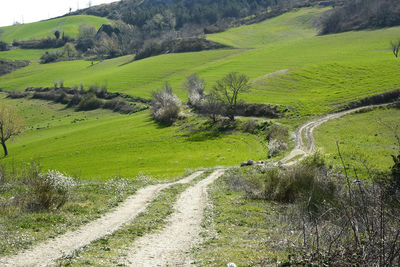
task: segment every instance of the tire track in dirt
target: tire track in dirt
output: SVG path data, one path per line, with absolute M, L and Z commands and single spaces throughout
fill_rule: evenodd
M 277 161 L 276 165 L 280 165 L 287 166 L 293 165 L 300 161 L 307 156 L 315 152 L 315 141 L 313 133 L 316 128 L 330 120 L 336 119 L 341 117 L 364 109 L 377 107 L 387 105 L 386 103 L 382 105 L 373 105 L 356 108 L 336 113 L 331 114 L 318 118 L 309 121 L 305 123 L 298 128 L 295 133 L 295 143 L 294 147 L 287 156 L 286 156 L 278 162 Z M 304 142 L 303 137 L 304 132 L 306 142 Z
M 192 247 L 200 242 L 201 223 L 203 219 L 204 209 L 208 200 L 207 191 L 207 187 L 211 184 L 223 174 L 224 170 L 220 169 L 215 171 L 210 175 L 195 185 L 190 187 L 183 192 L 174 206 L 175 211 L 168 221 L 167 226 L 162 230 L 153 234 L 143 236 L 132 244 L 132 249 L 128 254 L 127 258 L 121 264 L 132 266 L 187 266 L 191 264 L 189 253 Z
M 113 233 L 125 224 L 133 219 L 140 213 L 144 211 L 149 204 L 157 195 L 160 191 L 173 185 L 188 183 L 204 173 L 199 171 L 181 180 L 175 182 L 148 186 L 137 191 L 136 194 L 129 197 L 120 205 L 112 211 L 104 215 L 100 218 L 89 223 L 83 226 L 78 230 L 69 232 L 53 239 L 46 241 L 30 249 L 21 252 L 16 255 L 0 258 L 0 266 L 45 266 L 54 264 L 57 259 L 67 256 L 73 255 L 74 252 L 96 240 Z

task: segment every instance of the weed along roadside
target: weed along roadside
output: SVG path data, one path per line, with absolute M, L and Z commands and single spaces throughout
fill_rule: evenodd
M 72 254 L 76 251 L 96 240 L 113 233 L 123 225 L 130 221 L 146 209 L 147 205 L 156 197 L 157 193 L 166 188 L 175 184 L 188 183 L 203 173 L 201 172 L 195 172 L 195 173 L 183 179 L 176 182 L 156 185 L 151 185 L 138 190 L 136 194 L 128 198 L 116 208 L 114 210 L 87 224 L 78 229 L 37 245 L 14 256 L 7 256 L 0 259 L 0 263 L 5 266 L 47 265 L 54 263 L 55 260 Z

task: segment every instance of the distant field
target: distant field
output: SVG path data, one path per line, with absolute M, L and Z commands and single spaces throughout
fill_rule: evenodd
M 47 86 L 52 84 L 54 80 L 64 80 L 65 84 L 71 86 L 82 82 L 87 85 L 95 83 L 108 85 L 109 89 L 148 98 L 151 92 L 161 87 L 164 82 L 170 82 L 178 96 L 184 100 L 188 94 L 184 90 L 182 83 L 186 76 L 195 73 L 206 80 L 207 87 L 211 88 L 217 79 L 232 71 L 242 72 L 250 76 L 255 82 L 253 90 L 244 96 L 245 101 L 263 103 L 275 103 L 295 108 L 297 114 L 306 115 L 322 114 L 334 110 L 337 104 L 357 98 L 398 88 L 400 84 L 399 65 L 388 48 L 391 40 L 397 39 L 400 34 L 400 27 L 372 31 L 350 32 L 335 35 L 317 36 L 317 30 L 310 27 L 325 9 L 309 8 L 291 12 L 259 24 L 244 26 L 221 33 L 209 35 L 209 39 L 231 45 L 236 48 L 202 52 L 162 55 L 130 63 L 132 56 L 127 56 L 97 63 L 91 67 L 91 62 L 83 61 L 63 62 L 45 65 L 33 65 L 10 74 L 0 77 L 0 88 L 9 89 L 24 89 L 29 86 Z M 288 70 L 284 74 L 264 76 L 281 70 Z
M 342 118 L 330 121 L 317 128 L 315 135 L 317 147 L 324 153 L 328 154 L 331 160 L 339 164 L 339 161 L 336 144 L 338 140 L 342 152 L 345 156 L 346 162 L 351 162 L 357 164 L 357 159 L 362 159 L 367 161 L 369 166 L 381 170 L 388 170 L 393 164 L 391 155 L 395 153 L 395 140 L 394 136 L 389 129 L 378 122 L 382 122 L 392 126 L 399 126 L 398 131 L 400 135 L 400 109 L 379 109 L 370 112 L 348 115 Z
M 53 104 L 42 101 L 28 100 L 1 100 L 8 103 L 15 105 L 25 117 L 28 126 L 26 131 L 9 144 L 9 157 L 2 161 L 15 166 L 38 159 L 45 169 L 55 169 L 86 178 L 108 179 L 113 176 L 133 177 L 140 173 L 153 175 L 161 178 L 174 177 L 184 174 L 186 169 L 191 169 L 221 165 L 227 166 L 236 165 L 245 160 L 265 158 L 266 154 L 265 147 L 257 137 L 246 134 L 234 133 L 216 136 L 209 133 L 180 131 L 177 127 L 161 127 L 151 119 L 148 112 L 143 112 L 133 115 L 121 115 L 101 110 L 88 112 L 76 112 L 71 109 L 64 109 L 63 105 Z
M 0 40 L 11 43 L 15 40 L 25 40 L 35 38 L 43 38 L 49 36 L 54 37 L 54 31 L 58 30 L 62 32 L 62 31 L 67 35 L 75 38 L 78 34 L 79 29 L 79 25 L 83 23 L 94 26 L 98 29 L 102 24 L 109 24 L 110 22 L 108 19 L 94 16 L 80 15 L 75 16 L 71 16 L 43 21 L 38 22 L 4 27 L 0 27 L 0 31 L 3 31 L 0 35 Z
M 48 50 L 40 49 L 12 49 L 14 50 L 4 51 L 0 51 L 0 58 L 2 59 L 15 60 L 29 60 L 34 63 L 34 62 L 38 62 L 40 58 L 46 51 L 50 51 L 54 49 L 46 49 Z

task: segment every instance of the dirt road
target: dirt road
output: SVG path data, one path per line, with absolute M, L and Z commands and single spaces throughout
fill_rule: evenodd
M 290 166 L 294 164 L 315 151 L 315 141 L 313 133 L 316 128 L 322 124 L 331 120 L 339 118 L 348 114 L 356 112 L 365 109 L 381 106 L 383 105 L 372 105 L 370 106 L 361 107 L 349 110 L 331 114 L 318 118 L 312 120 L 305 123 L 298 128 L 295 133 L 295 143 L 294 147 L 290 153 L 285 157 L 276 164 L 278 165 Z M 303 134 L 305 139 L 303 141 Z
M 200 241 L 201 223 L 202 222 L 204 209 L 208 199 L 207 194 L 207 187 L 223 174 L 225 170 L 216 170 L 206 178 L 183 192 L 175 205 L 175 211 L 170 218 L 166 227 L 161 232 L 157 232 L 153 234 L 144 236 L 132 244 L 132 249 L 127 258 L 122 263 L 131 266 L 187 266 L 191 264 L 189 255 L 190 249 Z
M 158 192 L 172 185 L 182 183 L 188 183 L 202 174 L 201 170 L 183 179 L 176 182 L 170 183 L 153 185 L 140 189 L 137 193 L 126 200 L 113 211 L 90 223 L 81 227 L 76 231 L 69 232 L 54 239 L 49 240 L 30 249 L 23 251 L 16 255 L 7 257 L 0 258 L 0 266 L 45 266 L 54 264 L 54 261 L 62 257 L 72 255 L 77 250 L 87 245 L 96 240 L 114 232 L 137 216 L 140 213 L 145 210 L 149 203 L 156 197 Z

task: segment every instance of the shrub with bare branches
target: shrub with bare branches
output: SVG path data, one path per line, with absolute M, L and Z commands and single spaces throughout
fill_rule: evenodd
M 180 109 L 180 101 L 178 97 L 174 95 L 170 86 L 166 83 L 163 89 L 159 91 L 152 93 L 153 97 L 152 104 L 152 115 L 155 120 L 159 122 L 169 124 L 174 122 L 178 117 Z

